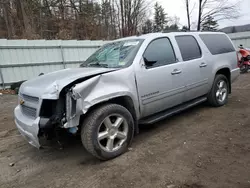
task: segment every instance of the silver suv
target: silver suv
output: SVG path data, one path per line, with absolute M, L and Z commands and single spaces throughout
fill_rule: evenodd
M 94 156 L 102 160 L 107 160 L 119 156 L 127 150 L 133 139 L 134 133 L 138 133 L 138 124 L 151 124 L 205 101 L 213 106 L 218 107 L 225 104 L 231 91 L 231 84 L 239 75 L 239 69 L 237 65 L 237 56 L 236 51 L 228 36 L 222 33 L 201 32 L 185 33 L 157 33 L 120 39 L 107 44 L 102 47 L 86 60 L 79 68 L 62 70 L 40 76 L 34 79 L 25 82 L 21 85 L 19 93 L 19 103 L 14 112 L 16 125 L 21 134 L 27 139 L 29 143 L 38 148 L 41 146 L 39 141 L 42 136 L 53 136 L 59 130 L 66 130 L 72 134 L 80 133 L 83 145 Z

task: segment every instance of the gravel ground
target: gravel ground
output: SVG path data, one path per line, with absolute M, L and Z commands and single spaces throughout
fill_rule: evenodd
M 159 187 L 170 188 L 178 187 L 183 188 L 204 188 L 208 187 L 217 188 L 238 188 L 250 188 L 250 120 L 249 116 L 250 112 L 250 91 L 249 74 L 245 74 L 240 76 L 237 82 L 233 84 L 233 92 L 226 106 L 219 108 L 212 108 L 203 104 L 156 124 L 151 127 L 141 127 L 141 131 L 139 135 L 135 137 L 131 150 L 125 154 L 113 160 L 105 162 L 101 162 L 89 155 L 81 145 L 79 137 L 68 139 L 65 149 L 61 150 L 54 147 L 38 150 L 29 145 L 19 134 L 15 128 L 13 120 L 13 110 L 17 102 L 17 97 L 13 95 L 0 95 L 0 187 L 9 188 L 9 187 L 28 188 L 73 187 L 96 188 L 113 188 L 117 187 L 125 188 L 130 187 L 157 188 Z

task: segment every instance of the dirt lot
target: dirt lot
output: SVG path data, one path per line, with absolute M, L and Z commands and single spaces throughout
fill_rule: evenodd
M 143 128 L 138 136 L 135 137 L 131 151 L 111 161 L 105 162 L 101 162 L 95 159 L 86 152 L 82 147 L 79 138 L 70 139 L 68 144 L 64 150 L 60 150 L 55 147 L 42 150 L 38 150 L 29 145 L 18 133 L 15 128 L 13 120 L 13 109 L 17 101 L 17 97 L 12 95 L 0 95 L 0 187 L 37 188 L 48 187 L 85 187 L 95 188 L 132 187 L 155 188 L 161 187 L 204 188 L 208 187 L 245 188 L 250 187 L 250 99 L 250 74 L 241 75 L 239 80 L 233 86 L 233 92 L 227 105 L 221 108 L 212 108 L 205 105 L 201 105 L 152 126 L 152 128 Z M 13 168 L 8 164 L 14 163 Z

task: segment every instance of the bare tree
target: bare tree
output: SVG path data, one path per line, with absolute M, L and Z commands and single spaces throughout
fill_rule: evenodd
M 206 0 L 199 0 L 199 3 L 198 8 L 199 6 L 198 11 L 198 18 L 197 29 L 199 32 L 201 27 L 201 23 L 202 9 L 203 11 L 202 5 L 208 1 Z
M 190 30 L 190 25 L 191 27 L 190 20 L 190 13 L 189 8 L 190 0 L 185 0 L 186 10 L 187 17 L 188 23 L 188 30 Z
M 228 19 L 235 19 L 239 17 L 240 15 L 238 9 L 238 2 L 234 4 L 230 3 L 230 0 L 199 0 L 198 19 L 197 29 L 198 31 L 201 29 L 201 25 L 209 16 L 213 17 L 215 21 L 218 21 Z
M 192 3 L 192 1 L 190 0 L 184 0 L 185 5 L 186 9 L 187 23 L 187 27 L 184 27 L 188 29 L 186 30 L 190 30 L 192 25 L 191 21 L 191 17 L 192 13 L 194 10 L 196 6 L 196 2 Z
M 117 9 L 118 15 L 118 23 L 120 32 L 120 36 L 126 36 L 135 35 L 137 31 L 137 28 L 143 23 L 147 9 L 147 4 L 146 0 L 130 0 L 132 1 L 124 0 L 119 0 L 119 2 L 116 2 Z
M 11 38 L 15 36 L 15 29 L 13 24 L 13 20 L 11 6 L 11 2 L 7 0 L 3 0 L 1 1 L 0 2 L 0 6 L 2 6 L 3 11 L 3 15 L 5 22 L 7 30 L 8 38 Z
M 0 37 L 9 38 L 21 38 L 36 39 L 40 38 L 49 39 L 94 39 L 111 40 L 119 37 L 128 36 L 136 34 L 141 27 L 144 20 L 148 19 L 147 15 L 148 5 L 148 0 L 0 0 Z
M 18 11 L 20 12 L 20 16 L 22 23 L 23 29 L 24 27 L 23 34 L 25 37 L 30 36 L 32 35 L 32 31 L 31 31 L 32 29 L 30 24 L 29 21 L 25 8 L 26 7 L 27 7 L 26 3 L 27 3 L 26 1 L 18 0 L 16 1 L 17 5 L 17 8 L 21 10 Z

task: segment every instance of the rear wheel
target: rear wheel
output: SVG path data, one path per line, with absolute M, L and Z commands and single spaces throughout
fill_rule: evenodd
M 85 120 L 82 126 L 81 135 L 82 142 L 87 151 L 96 157 L 102 160 L 108 160 L 116 157 L 124 153 L 127 149 L 132 140 L 134 132 L 134 122 L 132 116 L 128 110 L 122 106 L 115 104 L 108 104 L 103 106 L 102 106 L 91 112 Z
M 208 95 L 208 101 L 210 105 L 217 107 L 222 106 L 226 104 L 228 100 L 229 88 L 229 83 L 227 77 L 223 75 L 219 74 L 220 75 L 216 75 L 212 88 L 209 94 Z
M 240 68 L 240 72 L 242 73 L 246 73 L 248 70 L 248 66 L 246 65 L 242 65 Z

